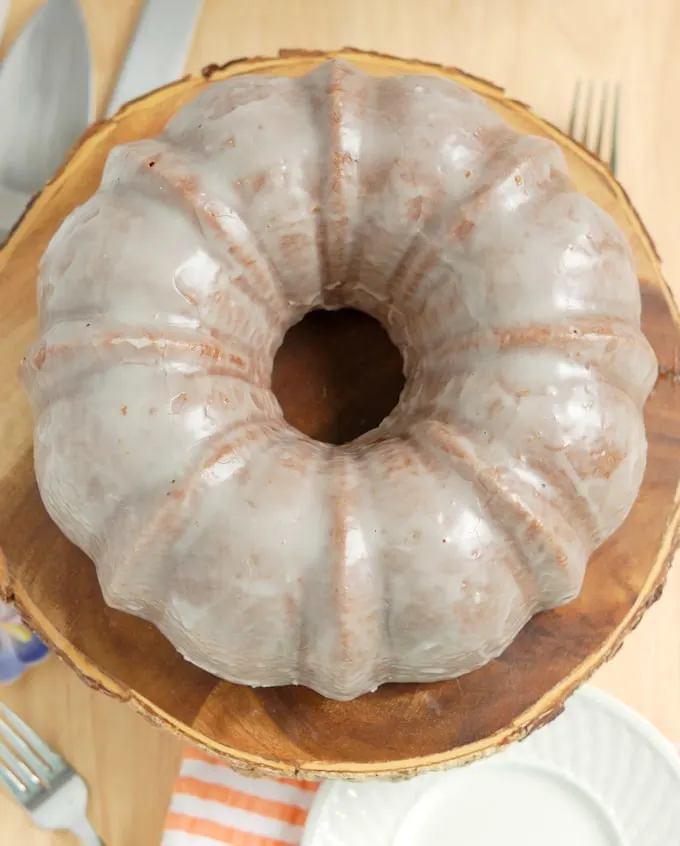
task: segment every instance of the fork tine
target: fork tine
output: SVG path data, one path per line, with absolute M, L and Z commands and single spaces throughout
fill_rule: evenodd
M 580 102 L 581 88 L 581 81 L 577 80 L 573 95 L 568 127 L 568 135 L 575 138 L 575 133 L 578 110 Z
M 39 786 L 41 782 L 37 775 L 32 771 L 26 763 L 22 760 L 4 743 L 0 742 L 0 761 L 6 766 L 2 767 L 7 775 L 15 780 L 16 785 L 22 787 L 24 794 L 32 787 Z
M 568 134 L 573 138 L 592 150 L 599 158 L 608 163 L 612 172 L 616 175 L 618 164 L 618 128 L 620 112 L 620 101 L 621 87 L 619 82 L 612 86 L 605 83 L 597 99 L 599 103 L 595 104 L 595 86 L 592 80 L 585 84 L 578 79 L 574 88 L 568 126 Z M 594 132 L 598 133 L 591 144 L 590 137 Z
M 586 146 L 588 146 L 588 140 L 591 122 L 591 115 L 593 99 L 594 88 L 592 80 L 591 80 L 588 85 L 585 108 L 585 116 L 581 138 L 581 142 Z
M 28 791 L 26 786 L 16 774 L 10 769 L 0 763 L 0 782 L 6 789 L 19 803 L 23 804 L 25 800 Z
M 65 762 L 27 725 L 5 705 L 0 702 L 0 733 L 20 752 L 27 758 L 32 757 L 36 759 L 37 768 L 57 770 L 65 766 Z
M 593 149 L 599 158 L 603 159 L 603 147 L 604 133 L 607 116 L 608 94 L 608 87 L 605 83 L 603 87 L 600 102 L 600 110 L 598 124 L 598 129 L 597 138 Z
M 52 770 L 41 760 L 24 740 L 14 732 L 0 718 L 0 754 L 6 761 L 23 780 L 35 784 L 42 782 L 46 784 Z
M 620 84 L 616 84 L 614 92 L 614 100 L 612 122 L 612 136 L 610 160 L 610 168 L 615 176 L 617 172 L 618 158 L 618 126 L 619 118 L 620 96 Z

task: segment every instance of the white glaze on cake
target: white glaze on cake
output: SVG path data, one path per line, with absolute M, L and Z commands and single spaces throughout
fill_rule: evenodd
M 188 659 L 222 677 L 254 685 L 302 683 L 338 700 L 354 697 L 385 682 L 446 679 L 479 667 L 504 650 L 531 615 L 576 597 L 590 553 L 621 524 L 637 495 L 645 465 L 646 446 L 641 409 L 655 379 L 657 362 L 640 329 L 640 294 L 629 248 L 613 220 L 571 186 L 560 149 L 550 141 L 516 134 L 476 95 L 446 79 L 424 76 L 376 79 L 341 61 L 328 61 L 303 78 L 243 76 L 210 85 L 175 116 L 161 136 L 113 149 L 98 192 L 66 220 L 43 257 L 39 282 L 40 334 L 22 370 L 35 414 L 36 471 L 45 506 L 66 535 L 93 559 L 108 603 L 153 621 Z M 273 357 L 287 329 L 312 308 L 361 308 L 381 321 L 404 357 L 406 384 L 399 404 L 377 429 L 342 447 L 317 443 L 288 426 L 269 387 Z

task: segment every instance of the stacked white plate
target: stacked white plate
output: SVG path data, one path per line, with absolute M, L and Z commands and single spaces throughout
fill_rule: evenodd
M 302 846 L 680 846 L 680 756 L 672 745 L 639 715 L 605 694 L 586 688 L 571 698 L 563 715 L 525 740 L 494 756 L 461 769 L 421 776 L 407 782 L 327 783 L 320 789 L 305 830 Z

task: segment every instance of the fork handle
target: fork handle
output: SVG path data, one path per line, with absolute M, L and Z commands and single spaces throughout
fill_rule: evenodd
M 83 817 L 79 822 L 72 823 L 69 830 L 75 835 L 83 846 L 106 846 L 104 842 L 98 835 L 87 818 Z

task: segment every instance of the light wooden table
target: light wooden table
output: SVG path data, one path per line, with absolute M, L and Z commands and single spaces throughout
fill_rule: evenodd
M 566 123 L 572 87 L 577 77 L 621 81 L 623 89 L 620 176 L 652 234 L 665 261 L 666 276 L 680 296 L 680 238 L 677 231 L 680 200 L 680 157 L 676 149 L 680 124 L 677 101 L 680 79 L 680 17 L 676 0 L 572 0 L 566 4 L 536 0 L 220 0 L 206 0 L 186 69 L 197 72 L 203 65 L 245 55 L 271 55 L 281 47 L 329 48 L 347 45 L 452 64 L 500 84 L 559 126 Z M 68 757 L 92 785 L 92 816 L 110 846 L 157 846 L 180 749 L 177 741 L 150 726 L 129 709 L 89 690 L 54 658 L 13 687 L 0 690 L 0 697 L 18 711 Z M 595 678 L 597 683 L 638 709 L 670 737 L 680 741 L 680 568 L 675 568 L 662 599 L 627 642 L 618 657 Z M 98 103 L 104 104 L 135 21 L 141 0 L 83 0 L 96 66 Z M 48 835 L 32 830 L 19 810 L 0 796 L 0 842 L 5 846 L 42 846 L 72 843 L 68 835 Z M 14 0 L 1 54 L 41 0 Z

